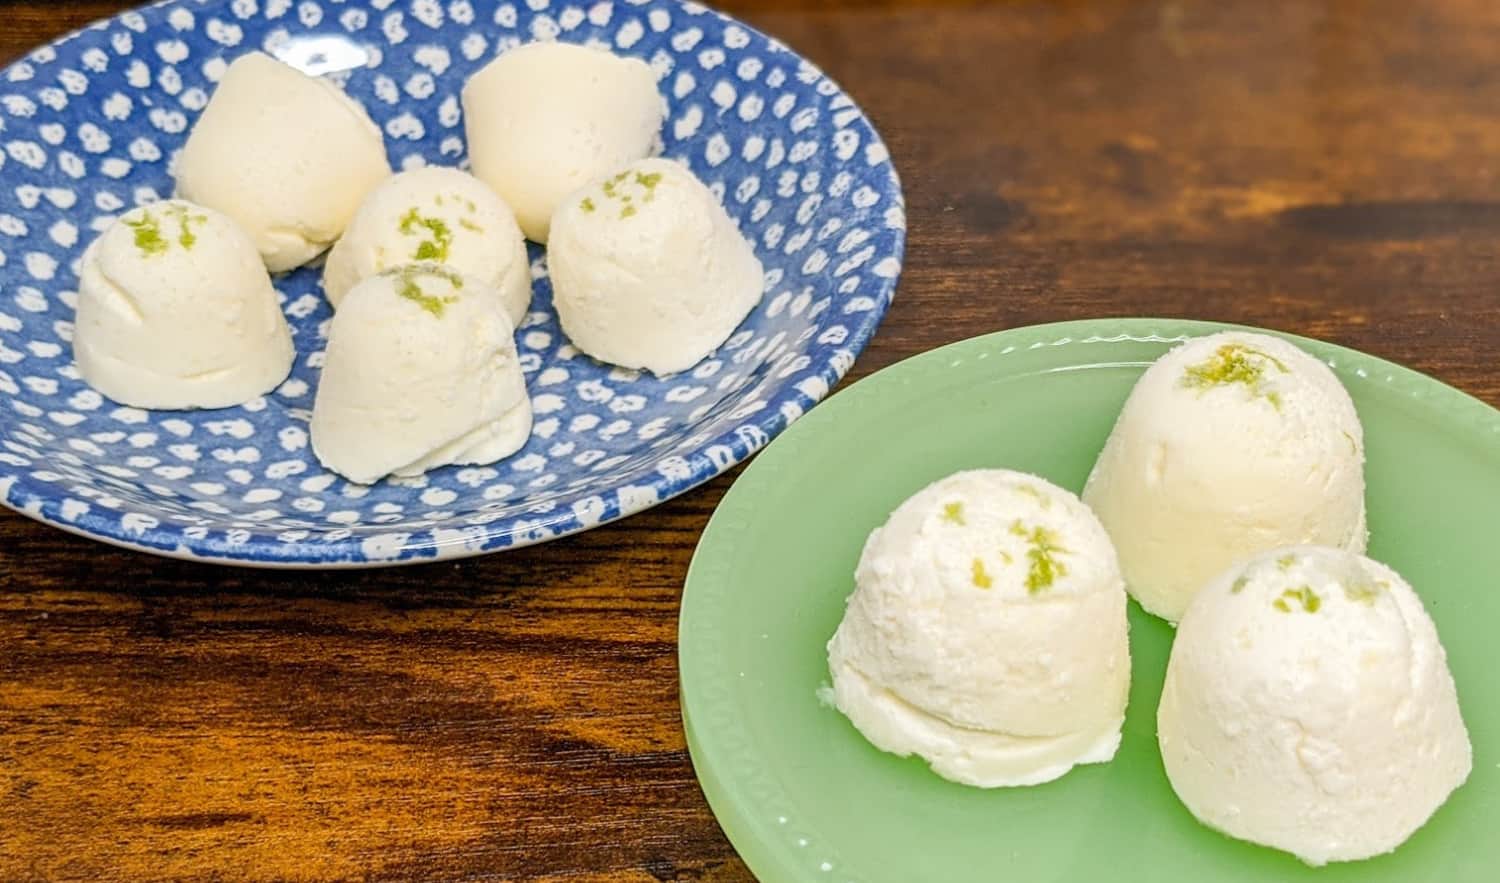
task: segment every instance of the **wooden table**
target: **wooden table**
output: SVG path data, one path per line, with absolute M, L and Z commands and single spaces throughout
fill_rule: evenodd
M 7 513 L 0 517 L 0 879 L 229 879 L 442 878 L 737 881 L 751 879 L 711 817 L 692 775 L 678 716 L 675 630 L 680 588 L 697 536 L 732 476 L 641 516 L 561 542 L 460 564 L 339 575 L 227 571 L 112 551 Z M 1500 404 L 1500 6 L 1486 0 L 1331 0 L 1294 5 L 1251 0 L 1007 3 L 733 0 L 724 6 L 813 57 L 860 100 L 887 137 L 908 189 L 911 231 L 907 267 L 895 305 L 855 377 L 942 343 L 1002 328 L 1069 318 L 1150 314 L 1243 321 L 1306 333 L 1403 362 Z M 0 61 L 126 2 L 0 2 Z

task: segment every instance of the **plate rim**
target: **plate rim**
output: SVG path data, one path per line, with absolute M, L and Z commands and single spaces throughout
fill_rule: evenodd
M 628 518 L 685 494 L 738 467 L 830 396 L 876 334 L 895 299 L 904 269 L 909 229 L 905 225 L 891 228 L 891 247 L 871 260 L 894 262 L 889 274 L 871 274 L 869 295 L 876 305 L 864 313 L 862 321 L 845 323 L 850 333 L 840 348 L 850 353 L 848 360 L 827 359 L 809 379 L 822 380 L 821 392 L 810 394 L 784 383 L 768 396 L 760 415 L 722 431 L 682 456 L 692 469 L 686 477 L 668 477 L 657 471 L 630 487 L 655 490 L 654 500 L 645 503 L 638 495 L 619 499 L 618 511 L 555 533 L 543 530 L 568 519 L 572 510 L 554 510 L 530 521 L 531 530 L 522 533 L 512 519 L 478 526 L 478 534 L 464 540 L 419 542 L 402 548 L 404 558 L 372 559 L 361 551 L 362 535 L 354 534 L 332 542 L 281 543 L 266 534 L 236 546 L 203 543 L 185 535 L 182 527 L 164 531 L 177 541 L 175 548 L 152 544 L 123 527 L 118 519 L 99 516 L 92 509 L 70 521 L 47 511 L 61 497 L 49 483 L 33 479 L 27 469 L 0 461 L 0 505 L 33 521 L 110 546 L 169 559 L 224 566 L 276 570 L 360 570 L 451 562 L 554 541 Z M 857 129 L 866 148 L 878 147 L 885 157 L 870 168 L 887 172 L 873 177 L 872 188 L 905 214 L 905 191 L 893 153 L 865 109 L 844 86 L 796 48 L 738 18 L 709 5 L 681 0 L 662 0 L 679 9 L 690 6 L 741 29 L 764 46 L 783 51 L 833 87 L 829 100 L 843 95 L 856 115 L 845 128 Z M 172 8 L 189 8 L 196 15 L 205 11 L 204 0 L 155 0 L 90 22 L 24 51 L 0 70 L 0 83 L 18 65 L 28 64 L 37 50 L 59 48 L 93 31 L 103 30 L 126 15 L 160 15 Z M 704 452 L 715 446 L 727 448 L 731 456 L 716 461 Z M 783 407 L 798 406 L 800 413 L 788 417 Z M 748 439 L 740 430 L 749 428 L 760 431 Z M 228 6 L 231 0 L 220 0 L 207 6 Z
M 857 407 L 889 385 L 902 383 L 905 375 L 926 373 L 972 351 L 1005 353 L 1048 346 L 1131 341 L 1169 343 L 1227 330 L 1269 334 L 1292 342 L 1332 367 L 1346 361 L 1356 372 L 1383 373 L 1387 384 L 1401 387 L 1404 395 L 1452 411 L 1455 423 L 1472 432 L 1488 432 L 1500 440 L 1500 409 L 1428 374 L 1349 347 L 1275 329 L 1229 322 L 1167 317 L 1104 317 L 1020 326 L 962 339 L 903 359 L 852 384 L 831 396 L 820 410 L 772 441 L 735 481 L 715 509 L 695 549 L 685 580 L 679 609 L 678 640 L 679 698 L 686 742 L 696 780 L 717 822 L 743 861 L 759 879 L 819 883 L 830 879 L 826 869 L 794 860 L 799 855 L 812 859 L 807 838 L 794 841 L 787 827 L 771 826 L 750 809 L 742 793 L 725 784 L 726 770 L 732 770 L 721 748 L 705 743 L 693 722 L 708 700 L 702 698 L 715 682 L 732 683 L 726 669 L 721 678 L 688 661 L 689 653 L 701 659 L 710 655 L 698 647 L 711 633 L 697 624 L 710 615 L 702 610 L 704 590 L 693 588 L 712 578 L 711 544 L 719 544 L 718 536 L 739 514 L 740 498 L 765 481 L 761 473 L 774 474 L 781 458 L 794 457 L 804 437 L 813 437 L 837 421 L 844 410 Z M 823 847 L 816 855 L 838 861 L 834 844 L 811 844 Z M 736 706 L 736 720 L 744 720 Z M 766 776 L 770 787 L 781 790 Z

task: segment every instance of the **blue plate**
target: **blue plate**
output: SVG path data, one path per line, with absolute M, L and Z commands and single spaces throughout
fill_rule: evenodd
M 849 95 L 788 48 L 732 19 L 691 3 L 438 0 L 228 0 L 174 1 L 101 22 L 33 53 L 0 73 L 0 493 L 7 506 L 72 532 L 147 552 L 234 564 L 309 567 L 370 566 L 465 556 L 544 541 L 623 517 L 691 489 L 745 459 L 821 399 L 851 366 L 891 302 L 901 265 L 906 221 L 900 185 L 884 144 Z M 330 313 L 313 268 L 277 280 L 299 353 L 292 376 L 273 393 L 239 408 L 204 412 L 151 412 L 115 405 L 81 382 L 70 356 L 79 257 L 97 231 L 130 207 L 170 196 L 169 166 L 229 59 L 262 48 L 310 72 L 338 78 L 383 129 L 395 167 L 465 163 L 459 93 L 468 76 L 505 49 L 536 39 L 595 43 L 650 62 L 669 105 L 663 152 L 687 162 L 724 200 L 766 266 L 767 296 L 725 346 L 690 372 L 660 380 L 596 363 L 569 347 L 551 308 L 544 253 L 533 248 L 534 305 L 517 336 L 536 412 L 536 433 L 522 453 L 487 468 L 445 468 L 418 479 L 355 486 L 322 469 L 309 449 L 308 425 Z

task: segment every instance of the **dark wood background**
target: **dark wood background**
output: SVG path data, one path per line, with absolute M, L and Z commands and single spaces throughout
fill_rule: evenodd
M 257 573 L 188 565 L 111 550 L 7 514 L 0 515 L 0 880 L 442 878 L 735 881 L 750 879 L 704 805 L 685 751 L 677 704 L 675 633 L 680 587 L 697 537 L 730 477 L 647 514 L 561 542 L 465 563 L 350 574 Z M 814 58 L 858 98 L 887 137 L 906 184 L 911 230 L 906 273 L 889 319 L 854 371 L 856 377 L 939 344 L 998 329 L 1069 318 L 1153 314 L 1250 322 L 1309 334 L 1397 360 L 1500 404 L 1500 5 L 1488 0 L 1328 0 L 1295 4 L 1249 0 L 975 3 L 941 1 L 731 0 L 721 5 Z M 126 2 L 0 2 L 0 62 Z

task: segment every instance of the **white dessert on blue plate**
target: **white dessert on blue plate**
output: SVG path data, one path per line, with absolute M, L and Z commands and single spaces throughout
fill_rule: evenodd
M 535 42 L 505 52 L 471 78 L 461 93 L 470 155 L 475 175 L 493 188 L 513 208 L 526 237 L 546 244 L 554 212 L 570 194 L 591 181 L 652 153 L 665 115 L 665 101 L 657 90 L 655 74 L 645 62 L 592 47 L 554 42 Z
M 406 265 L 366 279 L 347 294 L 334 316 L 312 418 L 311 437 L 315 453 L 324 466 L 358 483 L 370 483 L 389 475 L 408 477 L 445 465 L 488 464 L 507 457 L 524 446 L 530 435 L 533 414 L 513 337 L 515 330 L 496 293 L 483 283 L 437 264 Z
M 1098 520 L 1074 495 L 1039 478 L 1005 469 L 961 472 L 934 483 L 901 504 L 885 524 L 870 535 L 856 571 L 856 588 L 828 648 L 834 703 L 873 745 L 889 753 L 922 756 L 939 775 L 959 783 L 983 787 L 1034 785 L 1061 777 L 1075 765 L 1110 761 L 1119 745 L 1130 679 L 1126 595 L 1113 547 Z
M 240 224 L 253 239 L 272 273 L 295 269 L 321 254 L 341 235 L 365 196 L 390 174 L 382 133 L 363 109 L 332 82 L 307 75 L 262 53 L 252 52 L 237 58 L 225 71 L 182 151 L 176 174 L 178 195 L 226 214 Z
M 1136 383 L 1081 495 L 1108 529 L 1117 549 L 1130 592 L 1146 610 L 1175 623 L 1199 587 L 1236 560 L 1274 547 L 1315 543 L 1363 553 L 1366 537 L 1363 431 L 1352 400 L 1328 366 L 1282 339 L 1261 334 L 1227 332 L 1190 340 L 1158 359 Z
M 1167 774 L 1178 796 L 1198 820 L 1231 836 L 1290 852 L 1312 865 L 1367 858 L 1393 850 L 1424 824 L 1471 772 L 1472 752 L 1439 636 L 1415 591 L 1390 568 L 1351 552 L 1319 547 L 1294 547 L 1270 551 L 1224 571 L 1199 591 L 1177 629 L 1158 714 L 1159 743 Z
M 111 399 L 135 407 L 165 409 L 220 408 L 238 405 L 272 390 L 288 376 L 294 357 L 293 343 L 274 288 L 253 242 L 233 221 L 218 212 L 183 201 L 168 201 L 128 211 L 101 235 L 85 253 L 81 267 L 78 307 L 73 341 L 75 357 L 82 379 Z
M 555 215 L 548 257 L 556 308 L 563 329 L 578 349 L 602 361 L 663 375 L 691 368 L 724 342 L 760 300 L 764 287 L 762 265 L 748 242 L 711 191 L 680 162 L 650 158 L 627 166 L 572 194 Z
M 419 262 L 441 263 L 466 276 L 477 279 L 498 294 L 511 321 L 518 326 L 524 318 L 532 296 L 530 270 L 524 239 L 512 211 L 491 189 L 471 175 L 453 168 L 431 167 L 395 174 L 369 195 L 328 257 L 324 272 L 324 290 L 336 308 L 347 292 L 365 278 L 404 264 Z

